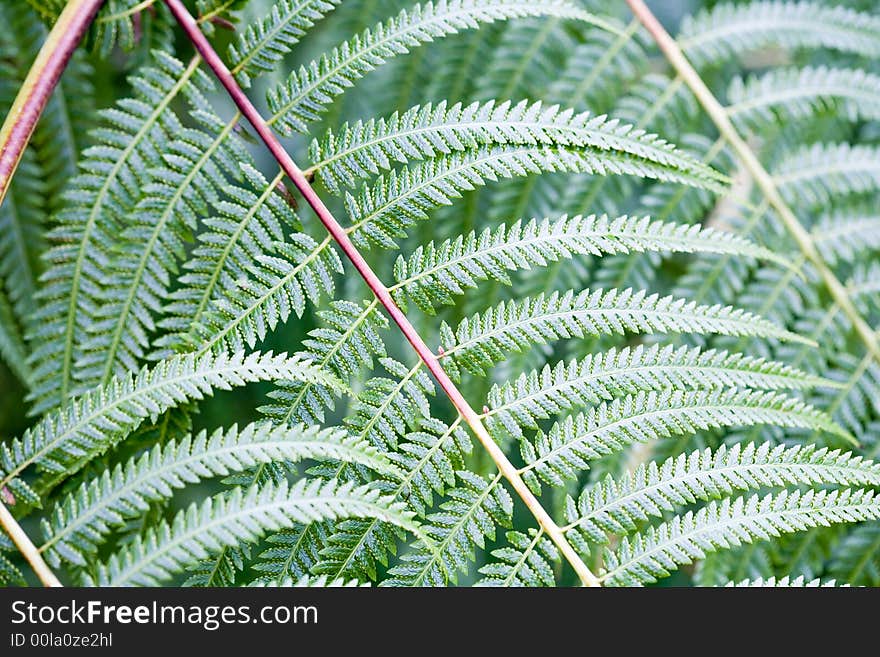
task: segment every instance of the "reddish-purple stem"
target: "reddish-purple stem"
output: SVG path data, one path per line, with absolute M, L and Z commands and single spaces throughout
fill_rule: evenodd
M 5 197 L 9 185 L 37 123 L 50 97 L 70 59 L 104 0 L 70 0 L 49 35 L 20 90 L 0 133 L 0 204 Z
M 520 474 L 489 434 L 480 418 L 445 372 L 436 357 L 397 305 L 388 290 L 351 241 L 348 235 L 313 189 L 309 181 L 274 135 L 268 125 L 237 83 L 229 69 L 216 53 L 181 0 L 165 0 L 166 4 L 206 63 L 222 84 L 242 114 L 249 121 L 281 167 L 294 184 L 401 331 L 457 410 L 489 453 L 502 475 L 507 479 L 541 526 L 575 570 L 584 586 L 597 586 L 601 583 L 590 571 L 565 537 L 564 533 L 549 515 L 525 483 Z

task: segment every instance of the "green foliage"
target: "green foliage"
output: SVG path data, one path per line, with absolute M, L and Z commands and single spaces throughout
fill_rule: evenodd
M 229 586 L 553 586 L 579 583 L 571 564 L 581 561 L 606 585 L 649 585 L 685 566 L 675 583 L 750 586 L 876 585 L 880 579 L 880 469 L 880 368 L 826 284 L 833 273 L 868 326 L 880 327 L 880 136 L 879 17 L 832 0 L 698 3 L 675 37 L 804 227 L 808 246 L 788 234 L 768 200 L 624 5 L 566 0 L 448 0 L 383 3 L 370 0 L 196 0 L 196 18 L 247 93 L 267 91 L 268 121 L 340 223 L 475 412 L 460 415 L 311 211 L 262 149 L 160 3 L 107 0 L 90 34 L 91 54 L 77 53 L 45 111 L 0 211 L 0 433 L 0 493 L 18 518 L 43 531 L 37 548 L 65 584 Z M 0 107 L 9 108 L 62 2 L 1 6 Z M 0 534 L 0 584 L 33 583 L 28 565 L 6 534 Z M 473 437 L 477 421 L 497 443 L 492 455 Z M 537 519 L 536 504 L 554 520 L 560 535 Z
M 712 502 L 698 512 L 686 514 L 637 536 L 634 540 L 624 539 L 619 548 L 606 552 L 607 573 L 603 576 L 609 585 L 627 585 L 652 582 L 676 567 L 702 557 L 708 552 L 761 539 L 767 539 L 785 533 L 836 522 L 850 522 L 878 518 L 880 507 L 872 491 L 845 489 L 841 491 L 812 491 L 802 494 L 798 492 L 727 500 L 720 503 Z
M 229 47 L 229 61 L 242 86 L 250 86 L 250 76 L 256 72 L 270 72 L 303 36 L 327 13 L 333 10 L 340 0 L 284 0 L 273 6 L 270 14 L 261 20 L 248 26 L 238 37 L 237 42 Z
M 221 549 L 231 539 L 254 541 L 268 530 L 277 529 L 291 522 L 303 522 L 323 519 L 331 520 L 354 516 L 374 516 L 413 531 L 417 527 L 405 512 L 379 495 L 378 491 L 336 482 L 304 479 L 294 485 L 270 484 L 245 490 L 241 488 L 210 498 L 200 505 L 193 505 L 181 512 L 169 523 L 162 523 L 97 567 L 96 584 L 112 586 L 155 584 L 167 579 L 184 566 Z

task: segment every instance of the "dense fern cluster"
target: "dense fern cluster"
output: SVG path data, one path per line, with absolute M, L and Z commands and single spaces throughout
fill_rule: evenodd
M 873 2 L 786 0 L 716 3 L 681 21 L 676 38 L 809 236 L 809 250 L 788 232 L 774 205 L 626 9 L 589 0 L 250 0 L 196 0 L 198 23 L 345 228 L 475 412 L 459 414 L 311 211 L 256 140 L 160 2 L 108 1 L 91 29 L 92 54 L 77 54 L 47 109 L 0 211 L 0 350 L 5 397 L 0 463 L 1 496 L 64 582 L 94 585 L 322 585 L 333 582 L 410 586 L 462 584 L 551 586 L 584 583 L 584 570 L 603 585 L 682 584 L 755 586 L 880 585 L 880 363 L 872 346 L 827 285 L 836 276 L 861 320 L 880 327 L 880 69 L 880 19 Z M 0 34 L 0 104 L 8 109 L 61 1 L 0 5 L 0 17 L 19 27 Z M 0 534 L 0 583 L 24 583 L 24 560 Z M 109 91 L 96 77 L 111 68 L 124 70 L 128 81 Z

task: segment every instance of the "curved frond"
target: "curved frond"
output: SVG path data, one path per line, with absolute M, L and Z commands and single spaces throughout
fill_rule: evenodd
M 484 414 L 491 426 L 501 427 L 515 437 L 522 437 L 522 428 L 537 429 L 539 420 L 547 419 L 563 411 L 596 404 L 639 391 L 682 389 L 706 389 L 732 387 L 772 390 L 787 389 L 801 389 L 831 383 L 783 364 L 715 350 L 703 351 L 698 347 L 646 346 L 639 345 L 587 356 L 580 361 L 560 362 L 554 366 L 546 365 L 542 370 L 525 373 L 510 382 L 494 386 L 488 396 L 488 409 Z
M 227 390 L 250 382 L 289 379 L 310 380 L 337 389 L 341 384 L 331 375 L 297 357 L 270 353 L 245 355 L 240 352 L 230 356 L 225 354 L 197 356 L 191 354 L 169 358 L 150 368 L 144 367 L 134 377 L 130 374 L 112 379 L 108 385 L 93 390 L 59 410 L 46 415 L 40 422 L 21 437 L 3 446 L 0 455 L 2 478 L 0 486 L 9 485 L 27 466 L 36 465 L 43 471 L 68 475 L 78 470 L 85 462 L 106 450 L 139 426 L 146 418 L 155 417 L 169 409 L 189 401 L 202 399 L 216 389 Z
M 486 539 L 494 540 L 497 525 L 509 526 L 513 510 L 513 502 L 509 494 L 499 483 L 499 476 L 490 482 L 472 472 L 460 471 L 456 474 L 463 485 L 447 492 L 449 499 L 440 505 L 442 510 L 428 517 L 422 530 L 434 543 L 429 545 L 422 539 L 414 545 L 412 551 L 403 553 L 399 564 L 389 571 L 392 577 L 382 582 L 382 586 L 443 586 L 449 583 L 456 584 L 459 572 L 466 572 L 469 562 L 473 560 L 475 548 L 485 548 Z
M 697 502 L 728 497 L 736 491 L 755 491 L 765 488 L 805 485 L 817 487 L 828 484 L 859 486 L 877 486 L 880 481 L 880 466 L 848 453 L 799 445 L 788 448 L 765 443 L 758 447 L 754 443 L 744 446 L 736 445 L 729 449 L 723 446 L 714 452 L 708 449 L 670 458 L 658 465 L 652 462 L 617 480 L 609 476 L 585 490 L 578 500 L 576 516 L 568 526 L 582 533 L 591 542 L 603 544 L 608 541 L 606 533 L 621 535 L 635 531 L 642 522 Z
M 240 430 L 235 426 L 226 431 L 218 430 L 209 436 L 206 432 L 154 447 L 148 452 L 85 482 L 65 497 L 43 524 L 45 542 L 40 549 L 56 566 L 61 559 L 83 567 L 110 531 L 146 511 L 150 504 L 169 498 L 175 490 L 211 477 L 226 476 L 263 464 L 277 461 L 294 462 L 306 459 L 330 459 L 363 465 L 383 474 L 398 478 L 401 473 L 394 465 L 368 444 L 350 437 L 342 430 L 303 426 L 273 427 L 266 422 L 247 425 Z
M 245 87 L 250 86 L 252 76 L 259 73 L 272 71 L 277 64 L 306 33 L 322 18 L 339 4 L 342 0 L 281 0 L 272 6 L 269 14 L 261 19 L 252 23 L 240 33 L 234 43 L 229 46 L 229 64 L 239 83 Z
M 520 445 L 525 466 L 524 472 L 527 483 L 536 490 L 540 488 L 538 478 L 554 486 L 562 485 L 566 480 L 575 479 L 580 472 L 589 468 L 590 461 L 619 452 L 628 446 L 683 434 L 689 434 L 715 427 L 750 426 L 761 424 L 825 431 L 834 435 L 849 436 L 829 416 L 798 400 L 773 392 L 726 390 L 713 390 L 643 392 L 604 403 L 583 413 L 554 424 L 548 433 L 538 432 L 534 439 L 521 441 Z
M 828 6 L 819 2 L 784 0 L 755 0 L 747 3 L 722 3 L 683 20 L 678 38 L 680 47 L 695 65 L 702 66 L 721 62 L 744 53 L 775 45 L 791 49 L 823 47 L 873 57 L 880 55 L 880 17 L 839 6 Z
M 527 270 L 578 255 L 606 255 L 652 251 L 667 253 L 726 253 L 758 258 L 788 264 L 784 258 L 737 235 L 695 225 L 690 226 L 625 216 L 614 218 L 591 215 L 527 221 L 492 229 L 488 228 L 478 235 L 474 232 L 437 245 L 433 242 L 418 248 L 407 260 L 400 256 L 395 264 L 394 275 L 397 282 L 393 289 L 398 300 L 412 299 L 421 310 L 433 314 L 437 305 L 452 303 L 454 296 L 476 286 L 477 281 L 490 279 L 510 285 L 508 271 Z
M 832 266 L 840 262 L 854 262 L 863 252 L 880 250 L 880 215 L 867 211 L 863 213 L 844 210 L 821 218 L 812 231 L 813 240 L 822 257 Z
M 296 221 L 296 216 L 277 190 L 281 180 L 281 173 L 270 184 L 251 164 L 243 163 L 241 169 L 249 185 L 245 187 L 229 186 L 224 189 L 224 199 L 215 204 L 217 216 L 201 221 L 206 229 L 198 234 L 198 244 L 184 266 L 185 272 L 179 279 L 180 287 L 169 295 L 169 302 L 163 306 L 164 319 L 158 325 L 175 333 L 171 335 L 165 335 L 157 342 L 165 347 L 181 350 L 198 346 L 197 335 L 204 336 L 208 329 L 201 326 L 208 320 L 204 317 L 214 309 L 213 302 L 235 295 L 238 281 L 245 279 L 250 272 L 259 266 L 259 258 L 274 254 L 276 243 L 284 240 L 284 230 L 292 228 Z
M 445 322 L 441 328 L 441 343 L 444 366 L 460 367 L 481 376 L 487 367 L 506 358 L 510 352 L 523 352 L 535 344 L 542 344 L 555 340 L 607 334 L 681 332 L 763 337 L 810 343 L 804 339 L 752 314 L 722 306 L 703 306 L 686 300 L 627 290 L 586 290 L 576 295 L 571 291 L 505 302 L 486 312 L 464 320 L 454 332 Z
M 844 144 L 817 144 L 805 146 L 792 152 L 774 168 L 774 178 L 786 200 L 798 207 L 827 206 L 835 196 L 880 191 L 880 148 L 869 146 L 854 146 Z
M 120 228 L 130 217 L 143 188 L 148 182 L 147 168 L 158 162 L 160 150 L 157 146 L 182 130 L 181 123 L 170 107 L 178 96 L 189 96 L 197 104 L 205 104 L 200 91 L 210 83 L 197 68 L 197 58 L 187 66 L 164 53 L 156 53 L 153 67 L 146 68 L 131 80 L 135 96 L 102 113 L 106 126 L 94 129 L 91 139 L 97 144 L 85 150 L 79 166 L 81 172 L 71 180 L 63 199 L 64 207 L 56 216 L 57 226 L 48 233 L 48 241 L 53 245 L 44 255 L 45 270 L 38 296 L 39 309 L 35 315 L 33 340 L 37 346 L 30 359 L 35 376 L 31 397 L 35 414 L 56 408 L 72 394 L 74 385 L 74 365 L 87 338 L 92 312 L 103 284 L 101 275 L 110 258 L 105 246 L 113 243 Z
M 695 180 L 704 179 L 708 187 L 724 182 L 724 177 L 656 136 L 605 116 L 594 116 L 588 112 L 578 113 L 552 105 L 522 101 L 518 103 L 489 101 L 465 106 L 458 104 L 449 107 L 444 103 L 415 107 L 402 114 L 395 114 L 388 118 L 345 125 L 336 133 L 330 132 L 321 140 L 313 141 L 310 148 L 312 168 L 323 183 L 332 191 L 337 192 L 343 187 L 354 187 L 358 180 L 371 178 L 396 164 L 431 159 L 452 153 L 476 150 L 482 147 L 509 145 L 539 145 L 577 148 L 599 153 L 606 151 L 629 155 L 635 159 L 663 166 Z
M 814 68 L 808 67 L 801 69 L 788 69 L 772 70 L 760 76 L 754 76 L 747 79 L 735 78 L 728 91 L 728 110 L 733 120 L 754 129 L 759 129 L 767 124 L 776 123 L 784 124 L 813 116 L 825 110 L 844 116 L 853 122 L 860 120 L 880 120 L 880 76 L 872 75 L 860 69 L 834 69 L 823 67 Z
M 516 531 L 508 531 L 506 537 L 509 545 L 492 551 L 492 555 L 497 560 L 480 568 L 480 573 L 485 576 L 477 585 L 484 586 L 525 586 L 532 587 L 556 585 L 555 565 L 559 562 L 560 556 L 557 548 L 543 533 L 532 530 L 531 535 Z
M 602 577 L 607 585 L 638 585 L 653 582 L 678 568 L 717 550 L 768 539 L 787 533 L 844 522 L 852 522 L 880 517 L 880 501 L 872 491 L 852 489 L 830 491 L 784 492 L 775 495 L 743 497 L 710 503 L 695 513 L 686 514 L 636 536 L 633 540 L 624 538 L 619 547 L 605 552 L 606 573 Z
M 362 367 L 372 368 L 373 356 L 386 357 L 385 343 L 377 332 L 388 325 L 384 315 L 376 312 L 377 302 L 361 305 L 338 300 L 328 309 L 317 314 L 322 325 L 309 333 L 309 338 L 302 342 L 306 349 L 301 355 L 310 359 L 321 369 L 337 374 L 341 380 L 348 380 Z M 268 394 L 274 403 L 259 410 L 282 422 L 301 421 L 308 424 L 322 422 L 325 408 L 333 408 L 333 395 L 337 390 L 320 382 L 292 381 L 280 382 L 277 389 Z
M 567 0 L 547 0 L 539 3 L 526 0 L 439 0 L 425 2 L 403 10 L 395 17 L 368 29 L 333 49 L 319 59 L 299 68 L 285 83 L 269 90 L 268 103 L 280 132 L 287 135 L 297 132 L 307 133 L 309 123 L 319 118 L 333 98 L 342 93 L 357 80 L 395 56 L 407 53 L 414 47 L 466 29 L 472 29 L 483 23 L 530 16 L 552 16 L 568 18 L 605 26 L 602 21 Z
M 417 531 L 417 526 L 401 505 L 392 503 L 373 488 L 329 481 L 303 479 L 295 484 L 271 483 L 249 489 L 236 488 L 229 493 L 217 495 L 178 513 L 170 523 L 162 523 L 135 540 L 98 567 L 93 584 L 103 586 L 149 586 L 168 580 L 187 566 L 212 555 L 231 542 L 253 542 L 269 531 L 282 529 L 288 525 L 318 520 L 334 520 L 350 517 L 376 517 L 410 531 Z

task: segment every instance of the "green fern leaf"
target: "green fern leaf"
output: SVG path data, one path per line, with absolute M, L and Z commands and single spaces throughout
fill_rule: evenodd
M 774 170 L 774 178 L 786 200 L 799 207 L 827 206 L 836 196 L 874 192 L 880 189 L 880 149 L 869 146 L 853 146 L 845 144 L 817 144 L 800 148 L 785 157 Z
M 799 588 L 832 587 L 838 586 L 835 580 L 824 581 L 819 579 L 807 580 L 802 576 L 791 578 L 787 576 L 779 579 L 772 577 L 765 579 L 745 580 L 735 583 L 731 582 L 725 585 L 731 587 L 762 587 Z
M 421 419 L 431 416 L 429 397 L 435 394 L 434 386 L 428 374 L 421 369 L 421 362 L 411 369 L 391 358 L 383 357 L 378 360 L 393 378 L 372 376 L 357 397 L 356 402 L 344 421 L 350 432 L 367 440 L 375 446 L 394 452 L 398 446 L 398 437 L 406 433 L 406 429 L 415 429 Z
M 295 233 L 288 236 L 285 241 L 274 243 L 274 254 L 256 254 L 256 262 L 248 269 L 247 277 L 239 279 L 236 285 L 223 291 L 222 296 L 211 303 L 198 322 L 191 329 L 200 351 L 252 347 L 293 313 L 301 317 L 308 300 L 316 304 L 324 294 L 332 297 L 335 286 L 333 275 L 343 271 L 341 260 L 327 237 L 320 244 L 305 233 Z
M 807 388 L 831 383 L 780 363 L 715 350 L 703 351 L 699 347 L 639 346 L 586 356 L 582 361 L 561 362 L 554 366 L 547 365 L 542 370 L 523 374 L 513 381 L 491 388 L 488 399 L 488 410 L 484 413 L 491 427 L 502 428 L 515 437 L 522 438 L 522 428 L 538 429 L 538 421 L 547 419 L 565 410 L 597 404 L 624 395 L 641 391 L 679 389 L 704 389 L 731 387 L 773 390 Z
M 577 148 L 597 152 L 609 151 L 666 167 L 696 180 L 704 179 L 708 186 L 726 182 L 725 178 L 705 165 L 701 164 L 658 137 L 606 117 L 564 110 L 559 107 L 524 101 L 518 103 L 490 101 L 463 106 L 459 103 L 449 108 L 445 104 L 417 106 L 400 115 L 343 126 L 338 133 L 329 132 L 321 141 L 313 141 L 310 148 L 312 168 L 323 183 L 335 193 L 342 187 L 354 187 L 358 180 L 370 178 L 395 164 L 431 159 L 457 152 L 472 151 L 482 147 L 509 145 L 538 145 Z
M 535 344 L 543 344 L 553 340 L 608 334 L 677 332 L 718 334 L 738 336 L 756 336 L 810 343 L 804 339 L 751 314 L 721 306 L 701 306 L 683 299 L 677 299 L 628 290 L 586 291 L 576 295 L 570 291 L 561 295 L 557 293 L 502 303 L 493 309 L 464 320 L 454 332 L 445 322 L 441 327 L 441 344 L 444 366 L 458 377 L 460 367 L 482 376 L 486 368 L 505 359 L 511 351 L 523 352 Z
M 394 504 L 380 495 L 378 490 L 330 481 L 304 479 L 291 486 L 281 483 L 254 487 L 246 491 L 240 488 L 210 498 L 200 505 L 193 505 L 176 515 L 172 521 L 151 529 L 97 568 L 97 574 L 90 583 L 102 586 L 149 586 L 168 580 L 186 566 L 217 552 L 231 541 L 254 542 L 267 531 L 279 530 L 291 524 L 319 520 L 332 520 L 355 516 L 376 517 L 410 531 L 418 532 L 417 526 L 399 504 Z
M 677 517 L 630 540 L 625 537 L 617 549 L 605 552 L 606 571 L 602 577 L 607 585 L 636 585 L 654 582 L 677 568 L 717 550 L 779 536 L 783 534 L 836 523 L 880 518 L 880 503 L 872 491 L 844 489 L 835 491 L 782 492 L 776 495 L 758 496 L 713 502 L 696 512 Z
M 246 158 L 241 141 L 232 134 L 233 122 L 225 123 L 210 111 L 200 109 L 192 113 L 198 127 L 182 129 L 151 173 L 127 226 L 115 241 L 116 249 L 108 264 L 111 272 L 104 277 L 105 286 L 99 295 L 101 300 L 88 331 L 89 335 L 83 346 L 83 354 L 77 361 L 77 377 L 87 387 L 105 384 L 112 375 L 136 369 L 143 360 L 150 342 L 149 335 L 155 328 L 154 318 L 160 314 L 170 286 L 171 274 L 185 255 L 184 243 L 212 202 L 216 201 L 226 175 L 236 177 L 242 172 L 237 162 Z
M 179 95 L 200 99 L 200 90 L 210 83 L 197 69 L 195 60 L 188 67 L 164 53 L 155 53 L 154 66 L 145 69 L 131 81 L 137 95 L 102 113 L 107 126 L 95 130 L 91 138 L 98 144 L 85 150 L 79 173 L 70 183 L 64 197 L 64 209 L 56 216 L 57 226 L 47 235 L 52 247 L 44 256 L 46 267 L 38 297 L 39 309 L 34 318 L 34 340 L 37 347 L 32 356 L 34 383 L 30 398 L 34 403 L 33 414 L 56 408 L 72 394 L 75 363 L 88 336 L 90 309 L 99 303 L 96 298 L 103 284 L 100 275 L 107 263 L 106 244 L 114 244 L 114 236 L 130 217 L 141 188 L 147 183 L 146 167 L 159 157 L 155 146 L 182 130 L 181 124 L 169 107 Z
M 784 258 L 737 236 L 712 229 L 652 221 L 647 217 L 642 218 L 623 216 L 614 219 L 592 215 L 537 220 L 484 230 L 479 236 L 475 233 L 436 245 L 432 242 L 418 249 L 407 259 L 399 256 L 393 272 L 398 283 L 392 288 L 398 301 L 405 301 L 408 295 L 422 311 L 433 314 L 436 305 L 452 304 L 454 296 L 476 286 L 477 281 L 490 279 L 511 285 L 507 272 L 546 266 L 550 263 L 577 255 L 603 255 L 646 251 L 728 253 L 765 259 L 788 264 Z
M 601 544 L 608 543 L 607 533 L 622 535 L 637 530 L 641 522 L 691 504 L 729 496 L 736 491 L 752 491 L 772 487 L 807 485 L 818 486 L 827 484 L 875 486 L 880 482 L 880 466 L 851 454 L 800 445 L 788 448 L 765 443 L 758 447 L 754 443 L 744 446 L 736 445 L 729 449 L 723 446 L 714 452 L 710 449 L 670 458 L 660 464 L 652 463 L 640 466 L 635 472 L 616 480 L 610 476 L 583 491 L 578 501 L 575 515 L 567 526 L 580 532 L 591 542 Z
M 117 443 L 149 417 L 155 417 L 171 408 L 192 400 L 200 400 L 216 389 L 226 390 L 251 382 L 301 378 L 318 382 L 327 387 L 339 388 L 341 384 L 326 372 L 296 357 L 268 354 L 205 355 L 200 357 L 192 355 L 177 356 L 160 362 L 151 368 L 142 368 L 135 377 L 130 374 L 114 379 L 104 387 L 97 388 L 57 411 L 49 414 L 20 438 L 1 447 L 0 462 L 2 473 L 0 487 L 11 484 L 29 465 L 36 465 L 43 471 L 68 476 L 78 470 L 90 459 Z
M 544 534 L 533 530 L 531 536 L 515 531 L 507 532 L 508 546 L 494 550 L 492 554 L 498 561 L 486 565 L 480 568 L 480 572 L 487 577 L 478 582 L 479 586 L 556 586 L 555 565 L 559 563 L 561 557 L 556 547 Z
M 372 368 L 373 356 L 386 357 L 385 345 L 378 331 L 388 325 L 384 316 L 376 312 L 376 302 L 359 306 L 351 302 L 337 301 L 327 310 L 317 313 L 322 325 L 310 332 L 310 338 L 302 342 L 306 349 L 300 356 L 309 359 L 320 369 L 336 374 L 341 381 L 350 380 L 361 367 Z M 333 408 L 333 395 L 339 390 L 320 381 L 293 381 L 280 382 L 277 389 L 268 394 L 275 402 L 259 410 L 283 423 L 300 421 L 309 424 L 322 423 L 325 408 Z
M 20 327 L 11 303 L 7 297 L 4 290 L 0 287 L 0 356 L 13 373 L 25 384 L 30 379 L 31 373 L 27 363 L 27 351 Z
M 424 516 L 434 503 L 433 494 L 443 495 L 456 484 L 457 476 L 464 464 L 464 457 L 471 452 L 472 446 L 469 436 L 456 421 L 451 427 L 431 417 L 422 420 L 422 430 L 408 434 L 396 450 L 387 454 L 406 474 L 387 491 L 395 501 L 405 501 L 418 516 Z M 333 577 L 346 575 L 372 579 L 377 577 L 377 563 L 388 565 L 388 554 L 395 554 L 399 536 L 395 528 L 375 519 L 352 519 L 335 526 L 333 534 L 328 537 L 313 570 Z M 429 559 L 436 556 L 433 545 L 426 549 L 433 554 L 423 555 Z
M 294 132 L 308 133 L 308 124 L 319 118 L 333 98 L 340 94 L 357 80 L 395 56 L 409 52 L 414 47 L 466 29 L 476 28 L 478 24 L 529 16 L 553 16 L 569 18 L 613 29 L 607 24 L 575 5 L 564 0 L 545 0 L 541 2 L 527 2 L 523 0 L 438 0 L 415 5 L 385 22 L 368 29 L 295 72 L 287 82 L 269 91 L 268 104 L 276 120 L 275 124 L 282 134 L 288 135 Z
M 852 121 L 880 119 L 880 76 L 871 75 L 860 69 L 832 69 L 824 67 L 809 68 L 772 70 L 759 77 L 751 77 L 745 81 L 741 78 L 735 78 L 728 91 L 728 111 L 734 120 L 757 131 L 769 124 L 777 123 L 784 124 L 811 117 L 824 110 L 829 110 Z
M 163 309 L 165 317 L 159 324 L 161 328 L 171 330 L 174 334 L 164 336 L 156 343 L 173 350 L 199 347 L 196 335 L 205 333 L 208 329 L 201 329 L 206 313 L 211 312 L 213 302 L 235 293 L 237 285 L 257 263 L 259 257 L 275 252 L 275 243 L 284 240 L 284 229 L 292 227 L 292 210 L 276 191 L 282 175 L 278 175 L 270 184 L 256 169 L 244 162 L 241 168 L 249 187 L 230 186 L 225 189 L 225 199 L 214 204 L 219 216 L 201 221 L 208 228 L 198 235 L 199 245 L 184 266 L 185 272 L 179 279 L 180 287 L 170 294 L 170 301 Z
M 269 15 L 251 24 L 239 34 L 235 42 L 229 46 L 229 63 L 240 84 L 245 87 L 250 86 L 252 76 L 258 73 L 271 71 L 303 36 L 322 18 L 339 4 L 342 0 L 282 0 L 272 6 Z
M 288 529 L 271 535 L 265 540 L 270 546 L 260 554 L 258 559 L 253 565 L 254 570 L 263 574 L 258 581 L 267 582 L 276 582 L 283 581 L 287 578 L 301 578 L 307 576 L 320 558 L 319 553 L 320 547 L 328 542 L 327 523 L 311 522 L 307 524 L 295 523 Z
M 602 404 L 553 425 L 548 433 L 538 432 L 534 439 L 519 442 L 525 465 L 523 472 L 525 480 L 535 490 L 540 490 L 539 478 L 552 486 L 560 486 L 566 481 L 576 478 L 579 472 L 589 468 L 590 461 L 618 452 L 631 444 L 648 442 L 676 435 L 688 434 L 714 427 L 749 426 L 766 423 L 781 427 L 804 428 L 848 437 L 847 433 L 835 424 L 829 416 L 795 399 L 771 392 L 720 390 L 673 391 L 642 392 Z
M 416 542 L 413 551 L 404 553 L 398 565 L 391 569 L 390 573 L 393 577 L 382 582 L 382 586 L 440 586 L 457 582 L 458 572 L 467 572 L 469 562 L 474 559 L 474 547 L 484 548 L 486 539 L 494 540 L 497 525 L 509 526 L 513 510 L 513 502 L 506 490 L 499 483 L 499 476 L 490 482 L 471 472 L 459 471 L 457 475 L 463 485 L 447 492 L 449 500 L 441 504 L 441 511 L 429 516 L 422 530 L 434 543 Z
M 700 66 L 721 62 L 744 53 L 775 45 L 791 49 L 800 48 L 828 48 L 862 55 L 866 57 L 876 57 L 880 52 L 880 19 L 874 15 L 838 6 L 827 6 L 817 2 L 782 0 L 757 0 L 741 4 L 723 3 L 683 20 L 678 38 L 680 46 L 691 61 Z
M 109 532 L 127 520 L 144 512 L 150 504 L 167 499 L 177 489 L 211 477 L 224 476 L 273 461 L 295 462 L 305 459 L 331 459 L 360 464 L 395 478 L 403 476 L 398 469 L 369 445 L 351 438 L 343 431 L 298 425 L 290 428 L 260 424 L 249 424 L 240 431 L 235 425 L 227 431 L 217 430 L 210 436 L 204 431 L 193 437 L 156 446 L 148 452 L 85 482 L 65 497 L 43 524 L 45 542 L 41 549 L 51 563 L 58 564 L 62 559 L 83 567 Z
M 835 548 L 829 566 L 829 575 L 840 581 L 855 585 L 876 586 L 880 583 L 880 529 L 880 522 L 868 522 L 854 528 Z
M 306 575 L 296 579 L 290 577 L 286 577 L 278 579 L 259 579 L 252 583 L 251 586 L 260 587 L 292 587 L 299 588 L 304 587 L 333 588 L 348 587 L 346 588 L 359 587 L 370 587 L 369 583 L 358 582 L 357 580 L 329 579 L 323 576 L 314 577 Z
M 860 213 L 844 210 L 820 218 L 812 232 L 814 243 L 825 261 L 832 265 L 842 262 L 855 262 L 864 251 L 875 251 L 880 249 L 880 215 L 868 212 Z

